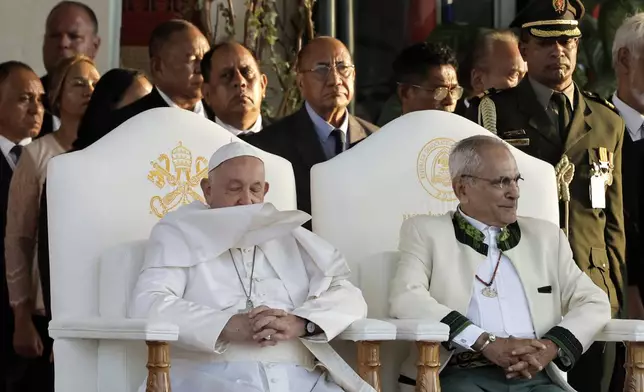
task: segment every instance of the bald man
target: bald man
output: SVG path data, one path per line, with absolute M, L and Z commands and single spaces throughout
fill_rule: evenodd
M 75 1 L 62 1 L 52 8 L 46 20 L 45 32 L 42 49 L 43 61 L 47 74 L 40 79 L 47 95 L 49 88 L 49 76 L 60 60 L 79 54 L 87 56 L 94 59 L 98 52 L 101 40 L 98 34 L 98 20 L 96 15 L 90 7 L 83 3 Z M 43 102 L 46 111 L 39 135 L 39 137 L 56 130 L 60 127 L 60 120 L 50 113 L 48 105 L 49 100 L 45 98 Z
M 201 90 L 203 81 L 201 73 L 200 63 L 204 55 L 210 48 L 208 41 L 198 28 L 191 23 L 184 20 L 175 19 L 167 21 L 159 25 L 153 30 L 149 44 L 150 74 L 154 87 L 151 93 L 129 105 L 122 108 L 114 113 L 114 118 L 107 130 L 112 130 L 132 117 L 151 109 L 162 107 L 170 107 L 187 110 L 205 117 L 210 117 L 208 108 L 202 101 L 202 94 Z
M 261 105 L 266 92 L 267 78 L 265 74 L 261 73 L 257 60 L 247 48 L 237 42 L 224 42 L 214 46 L 211 50 L 207 52 L 201 62 L 201 70 L 204 80 L 202 90 L 204 99 L 214 114 L 213 121 L 235 135 L 260 132 L 264 126 L 261 114 Z
M 305 103 L 299 111 L 276 122 L 259 133 L 245 137 L 247 141 L 263 150 L 283 157 L 291 162 L 295 173 L 298 209 L 310 213 L 311 209 L 310 192 L 310 170 L 313 165 L 329 160 L 367 137 L 378 130 L 377 126 L 349 114 L 347 108 L 353 97 L 354 93 L 356 71 L 350 53 L 343 43 L 332 37 L 318 37 L 309 42 L 298 55 L 297 70 L 297 84 Z

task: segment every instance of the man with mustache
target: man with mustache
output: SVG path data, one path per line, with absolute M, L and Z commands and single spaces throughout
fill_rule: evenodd
M 299 111 L 284 118 L 260 132 L 244 137 L 248 142 L 263 150 L 287 159 L 292 163 L 295 175 L 298 209 L 310 213 L 311 211 L 310 171 L 313 165 L 329 160 L 369 136 L 379 129 L 375 125 L 349 114 L 347 108 L 354 95 L 355 69 L 350 53 L 342 42 L 332 37 L 317 37 L 306 44 L 297 56 L 297 84 L 305 103 Z M 309 223 L 304 227 L 311 227 Z
M 624 137 L 624 122 L 614 110 L 614 106 L 595 94 L 583 91 L 572 81 L 580 36 L 579 22 L 584 14 L 584 5 L 578 0 L 533 0 L 514 20 L 510 27 L 520 29 L 520 51 L 528 65 L 528 76 L 516 87 L 498 92 L 492 92 L 473 103 L 467 117 L 477 122 L 512 145 L 529 154 L 556 166 L 560 190 L 562 225 L 568 234 L 576 263 L 609 296 L 613 317 L 619 317 L 624 303 L 624 286 L 622 272 L 625 267 L 625 236 L 622 191 L 622 148 Z M 595 342 L 567 375 L 572 388 L 583 392 L 608 391 L 615 361 L 615 345 Z
M 201 62 L 201 70 L 204 80 L 202 88 L 204 100 L 214 113 L 214 122 L 236 135 L 259 132 L 264 124 L 260 111 L 262 102 L 266 92 L 267 78 L 259 69 L 258 62 L 247 48 L 235 42 L 225 42 L 216 45 L 205 54 Z

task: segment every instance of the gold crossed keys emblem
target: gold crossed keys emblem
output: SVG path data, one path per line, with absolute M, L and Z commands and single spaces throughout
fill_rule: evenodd
M 195 188 L 199 186 L 201 179 L 207 177 L 208 171 L 208 161 L 203 157 L 197 157 L 194 163 L 194 172 L 193 169 L 193 161 L 192 152 L 179 141 L 177 146 L 171 152 L 170 156 L 167 154 L 161 154 L 156 161 L 151 161 L 152 168 L 149 172 L 147 178 L 160 189 L 171 188 L 165 195 L 152 197 L 150 201 L 150 209 L 157 217 L 162 218 L 166 214 L 181 205 L 190 203 L 196 200 L 206 202 Z

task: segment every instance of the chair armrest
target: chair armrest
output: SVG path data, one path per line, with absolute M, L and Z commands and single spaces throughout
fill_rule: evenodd
M 443 342 L 449 340 L 449 327 L 445 324 L 440 322 L 424 319 L 386 319 L 386 321 L 395 325 L 397 332 L 397 340 L 412 341 L 420 341 Z
M 56 319 L 51 321 L 49 325 L 49 334 L 53 339 L 62 338 L 113 340 L 177 341 L 179 330 L 178 326 L 170 323 L 162 322 L 152 322 L 146 319 L 114 319 L 95 317 L 77 318 Z
M 640 320 L 616 320 L 610 320 L 601 332 L 595 338 L 596 341 L 611 342 L 622 342 L 626 341 L 637 342 L 644 342 L 644 321 Z
M 387 341 L 396 339 L 396 329 L 394 325 L 388 322 L 381 320 L 365 318 L 358 320 L 353 323 L 336 338 L 340 340 L 357 341 Z

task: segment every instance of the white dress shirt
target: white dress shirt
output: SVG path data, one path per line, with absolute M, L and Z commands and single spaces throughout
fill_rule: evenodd
M 498 295 L 492 299 L 481 294 L 485 286 L 474 277 L 473 291 L 466 316 L 473 324 L 467 327 L 460 333 L 454 337 L 453 342 L 465 349 L 469 350 L 483 332 L 488 332 L 500 337 L 535 338 L 534 328 L 525 292 L 517 272 L 512 263 L 505 255 L 501 255 L 498 271 L 493 283 L 490 287 L 496 290 Z M 497 246 L 496 239 L 500 231 L 497 227 L 489 226 L 470 217 L 459 210 L 463 217 L 486 236 L 484 241 L 488 246 L 488 254 L 486 260 L 478 267 L 477 274 L 482 280 L 490 283 L 500 252 Z
M 237 136 L 241 134 L 247 134 L 260 132 L 262 129 L 262 117 L 263 116 L 259 115 L 255 123 L 247 130 L 241 130 L 236 128 L 231 125 L 225 123 L 215 116 L 215 123 L 221 126 L 225 129 L 232 133 L 233 135 Z
M 637 141 L 641 139 L 644 135 L 642 135 L 642 128 L 644 124 L 644 115 L 643 115 L 622 101 L 615 92 L 613 96 L 613 102 L 614 106 L 618 109 L 620 115 L 624 121 L 627 129 L 633 141 Z
M 158 88 L 156 86 L 155 88 L 159 94 L 167 104 L 171 107 L 178 108 L 183 109 L 177 105 L 173 100 Z M 206 118 L 207 118 L 207 113 L 206 113 L 201 100 L 199 100 L 196 104 L 193 110 L 194 113 L 197 114 L 201 115 Z
M 0 134 L 0 150 L 13 171 L 15 168 L 17 157 L 15 157 L 11 150 L 16 144 L 12 142 L 5 137 Z M 19 142 L 18 145 L 25 146 L 31 142 L 32 138 L 26 138 Z
M 52 115 L 52 130 L 53 132 L 58 131 L 61 125 L 61 121 L 58 116 Z

